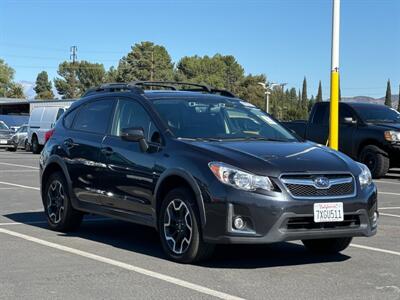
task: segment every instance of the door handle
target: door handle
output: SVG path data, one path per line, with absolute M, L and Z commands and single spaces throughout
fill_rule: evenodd
M 64 140 L 64 143 L 63 144 L 69 149 L 73 148 L 76 144 L 74 143 L 72 139 L 69 138 L 69 139 Z
M 113 154 L 114 152 L 112 148 L 110 147 L 104 147 L 100 149 L 102 150 L 101 151 L 104 155 L 109 156 Z

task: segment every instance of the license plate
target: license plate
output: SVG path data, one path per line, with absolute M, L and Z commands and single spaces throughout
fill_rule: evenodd
M 314 206 L 314 222 L 318 223 L 323 222 L 340 222 L 344 220 L 343 206 L 343 202 L 337 202 L 333 203 L 315 203 Z
M 0 144 L 7 144 L 7 140 L 1 139 L 0 142 Z

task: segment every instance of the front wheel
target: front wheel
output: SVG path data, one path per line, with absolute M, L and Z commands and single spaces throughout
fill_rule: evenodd
M 35 154 L 40 154 L 41 150 L 41 146 L 40 145 L 37 137 L 35 136 L 33 136 L 32 141 L 32 152 Z
M 361 150 L 360 157 L 360 162 L 364 163 L 370 170 L 373 178 L 380 178 L 384 176 L 388 172 L 390 165 L 390 160 L 387 156 L 383 154 L 381 149 L 374 145 L 368 145 Z
M 50 175 L 46 184 L 43 196 L 44 209 L 48 224 L 52 230 L 66 232 L 76 230 L 80 225 L 82 220 L 83 214 L 73 208 L 68 193 L 68 187 L 65 179 L 62 173 L 57 172 Z
M 193 194 L 186 188 L 178 188 L 169 192 L 162 203 L 158 218 L 159 230 L 162 246 L 165 252 L 171 260 L 182 263 L 194 263 L 203 260 L 212 255 L 214 245 L 208 244 L 203 241 L 201 235 L 198 215 L 198 211 Z
M 351 236 L 348 238 L 338 238 L 322 239 L 318 239 L 304 240 L 302 241 L 305 247 L 312 252 L 322 254 L 336 254 L 346 249 L 350 244 L 352 240 Z

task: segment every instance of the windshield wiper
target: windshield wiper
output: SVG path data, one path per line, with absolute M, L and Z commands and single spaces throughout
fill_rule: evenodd
M 370 123 L 380 123 L 378 122 L 387 123 L 394 123 L 398 122 L 396 120 L 388 119 L 367 119 L 366 121 Z
M 195 138 L 181 137 L 176 138 L 179 140 L 197 141 L 216 141 L 221 142 L 222 140 L 222 139 L 207 137 L 202 138 L 200 137 Z

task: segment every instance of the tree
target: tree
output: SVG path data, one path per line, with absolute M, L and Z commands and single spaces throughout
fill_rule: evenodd
M 7 91 L 5 96 L 8 98 L 17 98 L 21 99 L 26 98 L 24 94 L 23 87 L 21 84 L 12 82 L 9 87 L 8 91 Z
M 322 92 L 322 88 L 321 81 L 319 81 L 318 91 L 317 93 L 316 100 L 314 101 L 318 102 L 322 102 L 323 100 Z
M 103 65 L 96 63 L 91 63 L 87 61 L 74 62 L 67 62 L 65 61 L 59 65 L 57 73 L 61 78 L 55 78 L 54 81 L 55 86 L 58 92 L 62 97 L 64 99 L 71 99 L 79 97 L 88 89 L 99 85 L 105 81 L 106 73 Z
M 387 83 L 387 87 L 386 91 L 385 100 L 384 104 L 387 106 L 392 107 L 391 92 L 390 79 L 388 79 Z
M 36 93 L 35 99 L 53 99 L 54 95 L 52 91 L 52 85 L 51 81 L 49 81 L 47 72 L 43 71 L 38 74 L 36 81 L 36 84 L 34 88 L 34 89 Z
M 106 73 L 105 78 L 105 82 L 110 83 L 117 82 L 118 73 L 117 69 L 115 69 L 112 65 Z
M 9 66 L 8 65 L 4 60 L 0 59 L 0 97 L 15 98 L 25 98 L 22 85 L 13 81 L 15 72 L 14 69 Z
M 128 82 L 138 80 L 156 80 L 154 81 L 172 80 L 174 75 L 174 66 L 168 53 L 165 47 L 147 41 L 136 44 L 130 48 L 133 49 L 120 60 L 117 71 L 118 73 L 116 80 L 122 82 Z
M 82 92 L 79 87 L 76 73 L 78 67 L 77 63 L 73 64 L 73 63 L 65 61 L 59 65 L 57 73 L 61 78 L 54 78 L 54 84 L 58 92 L 62 97 L 64 99 L 72 99 L 76 98 L 80 96 Z
M 301 108 L 302 116 L 303 118 L 307 118 L 308 114 L 308 105 L 307 88 L 307 84 L 306 77 L 304 77 L 303 81 L 301 99 L 301 105 L 300 110 Z
M 265 92 L 263 87 L 258 82 L 266 82 L 266 78 L 265 75 L 254 75 L 250 74 L 243 78 L 238 85 L 237 89 L 237 96 L 255 105 L 260 108 L 264 109 L 265 105 Z

